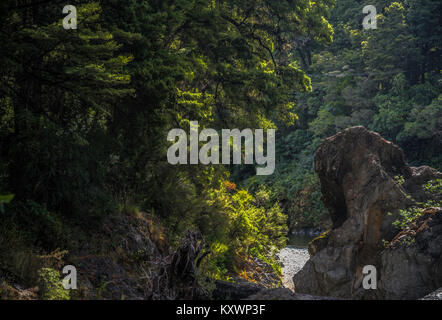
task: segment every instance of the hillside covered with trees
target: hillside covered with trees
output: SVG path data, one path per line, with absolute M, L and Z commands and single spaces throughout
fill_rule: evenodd
M 313 169 L 313 158 L 322 140 L 348 127 L 362 125 L 399 145 L 411 165 L 427 164 L 442 171 L 441 22 L 442 3 L 437 0 L 358 1 L 348 0 L 291 1 L 287 0 L 232 1 L 168 0 L 85 0 L 71 1 L 78 11 L 77 29 L 63 29 L 63 1 L 5 0 L 0 3 L 0 240 L 0 271 L 30 285 L 47 280 L 63 259 L 71 261 L 87 249 L 98 255 L 109 255 L 109 248 L 98 232 L 91 237 L 109 218 L 123 216 L 143 218 L 152 228 L 158 246 L 176 248 L 189 230 L 200 233 L 205 244 L 201 269 L 204 278 L 226 279 L 235 274 L 247 278 L 249 262 L 255 258 L 265 262 L 280 272 L 274 256 L 286 244 L 287 231 L 306 227 L 325 230 L 330 223 L 322 203 L 319 180 Z M 276 129 L 276 168 L 273 175 L 257 177 L 254 165 L 172 165 L 167 162 L 168 132 L 178 127 L 188 132 L 190 121 L 198 121 L 200 129 L 255 128 Z M 377 8 L 377 30 L 364 30 L 362 8 L 369 3 Z M 57 263 L 42 264 L 41 257 L 48 257 Z

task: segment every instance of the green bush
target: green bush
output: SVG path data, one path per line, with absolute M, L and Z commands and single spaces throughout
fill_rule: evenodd
M 42 299 L 47 300 L 69 300 L 70 298 L 69 290 L 64 289 L 63 285 L 62 280 L 58 271 L 51 268 L 42 268 L 38 271 L 39 277 L 40 295 Z
M 212 229 L 216 236 L 211 236 L 211 230 L 206 230 L 207 238 L 213 240 L 210 244 L 211 254 L 208 269 L 219 278 L 223 278 L 229 272 L 237 273 L 242 270 L 244 262 L 252 257 L 259 258 L 273 266 L 276 272 L 280 271 L 275 259 L 277 252 L 285 246 L 287 230 L 287 216 L 281 210 L 277 203 L 272 204 L 269 200 L 269 190 L 262 189 L 256 193 L 255 197 L 246 190 L 239 190 L 230 194 L 225 190 L 219 190 L 214 198 L 220 207 L 219 214 L 224 223 L 219 224 Z M 223 199 L 220 204 L 219 199 Z
M 433 197 L 433 200 L 429 200 L 425 202 L 420 202 L 415 206 L 405 209 L 399 211 L 400 218 L 392 223 L 393 225 L 399 229 L 402 230 L 406 229 L 409 225 L 418 219 L 422 214 L 424 210 L 431 207 L 435 207 L 442 206 L 442 179 L 437 179 L 428 182 L 424 185 L 424 189 Z

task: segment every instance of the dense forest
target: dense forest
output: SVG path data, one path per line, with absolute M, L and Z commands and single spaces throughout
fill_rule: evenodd
M 78 29 L 63 29 L 63 1 L 3 0 L 0 4 L 0 196 L 0 268 L 32 282 L 37 272 L 32 257 L 62 250 L 67 255 L 77 253 L 84 238 L 108 216 L 143 214 L 157 224 L 169 246 L 176 246 L 188 230 L 199 231 L 207 245 L 203 268 L 206 276 L 220 280 L 242 272 L 245 262 L 254 256 L 279 269 L 274 256 L 285 244 L 287 231 L 305 227 L 324 229 L 330 224 L 321 200 L 319 181 L 313 170 L 313 157 L 322 140 L 348 127 L 362 125 L 399 145 L 412 165 L 426 164 L 442 171 L 442 99 L 441 95 L 442 3 L 437 0 L 317 0 L 202 1 L 198 0 L 85 0 L 71 1 L 78 11 Z M 257 176 L 253 165 L 172 165 L 167 162 L 168 132 L 175 127 L 188 131 L 190 121 L 198 121 L 200 129 L 249 128 L 276 129 L 276 169 L 273 175 Z M 363 8 L 367 3 L 377 7 L 377 29 L 363 30 Z
M 441 145 L 441 132 L 442 124 L 440 63 L 441 55 L 441 4 L 437 1 L 372 1 L 378 11 L 377 30 L 364 30 L 361 25 L 364 15 L 361 8 L 368 2 L 339 0 L 331 12 L 329 20 L 334 30 L 332 45 L 323 45 L 315 41 L 308 41 L 294 52 L 294 58 L 311 79 L 313 90 L 307 93 L 296 92 L 294 111 L 297 119 L 292 126 L 279 126 L 276 157 L 278 157 L 276 175 L 263 178 L 249 177 L 244 184 L 254 190 L 263 184 L 270 187 L 272 198 L 278 200 L 289 217 L 292 227 L 322 226 L 327 224 L 320 198 L 319 183 L 313 171 L 313 158 L 321 140 L 351 126 L 361 125 L 378 133 L 402 147 L 408 162 L 412 165 L 430 165 L 438 170 L 442 170 Z M 245 173 L 235 172 L 234 176 L 244 181 Z

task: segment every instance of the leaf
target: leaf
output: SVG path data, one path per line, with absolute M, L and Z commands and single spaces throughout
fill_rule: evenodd
M 9 194 L 7 195 L 0 195 L 0 204 L 10 203 L 13 199 L 14 198 L 14 194 Z

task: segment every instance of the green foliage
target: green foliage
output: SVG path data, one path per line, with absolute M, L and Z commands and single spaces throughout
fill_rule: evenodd
M 286 244 L 287 222 L 287 216 L 281 212 L 277 203 L 273 204 L 269 198 L 269 191 L 264 188 L 258 191 L 254 196 L 245 190 L 240 190 L 232 194 L 226 193 L 226 190 L 219 190 L 213 197 L 212 207 L 219 207 L 220 211 L 216 213 L 220 218 L 209 218 L 217 224 L 204 229 L 207 239 L 211 240 L 209 244 L 211 253 L 209 261 L 204 267 L 212 277 L 225 279 L 227 274 L 243 270 L 244 264 L 250 257 L 258 258 L 270 264 L 278 273 L 279 267 L 275 259 L 277 253 Z
M 41 298 L 44 300 L 70 300 L 69 290 L 64 289 L 60 275 L 58 271 L 51 268 L 43 268 L 38 271 L 39 277 L 39 281 L 41 293 Z
M 287 226 L 327 228 L 326 212 L 321 201 L 319 180 L 313 169 L 314 155 L 322 139 L 350 126 L 363 125 L 403 146 L 408 161 L 414 165 L 427 164 L 442 169 L 442 157 L 436 140 L 441 129 L 440 66 L 441 42 L 439 20 L 441 4 L 438 0 L 374 1 L 379 13 L 378 30 L 361 31 L 362 3 L 348 0 L 333 0 L 305 1 L 253 1 L 145 0 L 71 1 L 78 9 L 79 29 L 64 31 L 59 7 L 47 1 L 31 1 L 25 5 L 15 0 L 7 0 L 0 3 L 0 93 L 0 194 L 14 194 L 14 200 L 3 210 L 10 197 L 0 197 L 3 230 L 9 231 L 0 246 L 6 249 L 9 239 L 24 253 L 77 245 L 80 239 L 77 229 L 94 229 L 106 215 L 151 212 L 166 226 L 171 244 L 176 244 L 187 229 L 198 229 L 209 244 L 211 252 L 206 271 L 216 278 L 241 269 L 241 264 L 251 255 L 278 267 L 274 262 L 274 253 L 284 244 Z M 276 173 L 270 177 L 255 177 L 252 166 L 172 166 L 167 163 L 167 134 L 171 128 L 187 128 L 190 120 L 197 120 L 202 128 L 278 128 Z M 16 256 L 13 269 L 24 274 L 24 258 Z M 239 186 L 239 191 L 232 187 L 226 189 L 223 183 L 228 179 Z M 7 249 L 0 258 L 4 260 L 15 256 Z M 55 274 L 46 272 L 45 277 L 55 281 Z
M 394 226 L 401 230 L 405 229 L 412 223 L 421 216 L 424 210 L 431 207 L 435 207 L 442 206 L 442 179 L 437 179 L 428 182 L 423 186 L 425 191 L 429 193 L 434 200 L 429 200 L 423 203 L 419 203 L 415 206 L 406 209 L 400 210 L 400 218 L 392 223 Z
M 430 193 L 436 196 L 438 195 L 442 195 L 442 179 L 438 179 L 430 181 L 424 185 L 425 190 Z
M 286 222 L 286 216 L 282 214 L 278 205 L 276 204 L 267 210 L 263 207 L 258 207 L 254 205 L 252 196 L 246 190 L 241 190 L 232 196 L 231 211 L 229 215 L 231 219 L 231 225 L 229 229 L 231 235 L 229 238 L 234 239 L 234 246 L 230 249 L 240 255 L 244 249 L 244 254 L 253 252 L 258 253 L 263 253 L 272 252 L 276 249 L 280 249 L 285 244 Z
M 320 140 L 311 141 L 315 138 L 312 133 L 306 130 L 298 130 L 277 134 L 276 147 L 277 164 L 275 173 L 269 177 L 259 177 L 255 176 L 245 179 L 242 184 L 246 187 L 255 192 L 255 197 L 259 197 L 264 189 L 266 197 L 272 202 L 279 202 L 282 210 L 288 218 L 288 225 L 290 229 L 309 227 L 314 227 L 320 229 L 326 229 L 328 226 L 327 214 L 321 201 L 321 194 L 318 176 L 313 171 L 313 158 L 320 141 Z
M 418 207 L 412 207 L 412 208 L 400 210 L 400 218 L 392 223 L 397 228 L 401 230 L 403 230 L 407 227 L 418 218 L 422 215 L 424 208 Z
M 394 179 L 397 184 L 401 186 L 405 181 L 405 180 L 404 176 L 400 175 L 396 176 L 395 175 Z
M 0 61 L 1 89 L 0 112 L 0 191 L 9 190 L 16 195 L 7 220 L 19 229 L 24 242 L 51 251 L 55 246 L 68 247 L 73 243 L 71 236 L 75 227 L 93 228 L 105 215 L 135 213 L 142 211 L 154 212 L 166 227 L 171 244 L 176 244 L 187 229 L 199 229 L 212 247 L 214 264 L 222 270 L 233 270 L 238 262 L 248 254 L 272 260 L 273 252 L 284 244 L 285 218 L 269 191 L 258 192 L 256 201 L 247 191 L 227 191 L 219 185 L 227 178 L 229 168 L 206 166 L 172 166 L 167 163 L 167 132 L 173 128 L 187 128 L 190 120 L 197 120 L 202 128 L 276 128 L 277 123 L 292 125 L 296 119 L 294 92 L 311 92 L 311 82 L 295 59 L 297 38 L 308 38 L 308 42 L 331 43 L 333 32 L 326 18 L 335 1 L 236 1 L 208 2 L 193 0 L 171 1 L 158 0 L 150 1 L 73 1 L 78 13 L 78 30 L 64 30 L 59 8 L 46 2 L 33 2 L 23 7 L 16 0 L 8 0 L 2 11 Z M 308 61 L 309 43 L 301 50 Z
M 0 195 L 0 213 L 3 213 L 4 211 L 4 204 L 7 204 L 11 202 L 14 197 L 13 193 L 8 195 Z
M 330 21 L 334 28 L 334 42 L 330 45 L 311 46 L 311 64 L 304 66 L 311 78 L 313 91 L 309 93 L 296 93 L 297 103 L 294 108 L 297 115 L 294 127 L 279 125 L 277 140 L 277 159 L 276 172 L 272 178 L 251 177 L 245 172 L 233 172 L 235 181 L 256 191 L 260 184 L 270 186 L 271 199 L 280 201 L 282 209 L 289 216 L 291 228 L 314 227 L 322 229 L 327 228 L 326 212 L 322 205 L 319 181 L 313 172 L 313 157 L 320 141 L 350 126 L 363 125 L 402 147 L 408 162 L 416 166 L 426 164 L 442 170 L 439 136 L 442 125 L 440 91 L 441 87 L 440 62 L 435 60 L 435 55 L 441 50 L 441 39 L 436 27 L 432 28 L 429 21 L 438 21 L 441 4 L 436 1 L 396 1 L 392 2 L 381 0 L 370 3 L 376 6 L 378 14 L 378 30 L 362 30 L 361 23 L 364 17 L 362 10 L 364 4 L 359 1 L 339 0 L 330 13 Z M 419 20 L 417 11 L 427 17 L 427 21 Z M 303 64 L 301 55 L 298 60 Z

